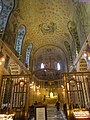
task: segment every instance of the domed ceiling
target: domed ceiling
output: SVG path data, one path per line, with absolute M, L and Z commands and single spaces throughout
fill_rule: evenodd
M 80 17 L 78 12 L 78 16 L 77 14 L 77 10 L 79 13 L 81 10 L 82 9 L 84 15 L 83 17 L 80 13 L 82 19 L 84 19 L 86 18 L 86 14 L 83 10 L 85 8 L 85 4 L 83 3 L 79 3 L 73 0 L 20 0 L 22 1 L 15 0 L 15 6 L 11 14 L 7 25 L 6 32 L 8 34 L 5 34 L 4 39 L 14 47 L 18 29 L 20 25 L 26 26 L 25 27 L 25 31 L 26 29 L 25 35 L 23 40 L 22 53 L 23 58 L 25 58 L 26 50 L 28 45 L 31 43 L 33 47 L 32 46 L 32 50 L 31 57 L 35 57 L 35 53 L 42 47 L 45 46 L 49 46 L 49 49 L 51 49 L 52 52 L 54 48 L 55 47 L 50 47 L 50 46 L 54 46 L 58 48 L 57 50 L 55 49 L 57 52 L 57 55 L 61 55 L 61 57 L 59 58 L 63 60 L 65 58 L 61 58 L 64 54 L 66 57 L 66 61 L 69 60 L 68 64 L 72 64 L 73 62 L 72 57 L 74 60 L 76 54 L 74 50 L 74 47 L 77 47 L 79 51 L 82 43 L 81 41 L 82 35 L 85 37 L 85 34 L 80 34 L 81 33 L 83 29 L 76 28 L 76 23 L 79 22 L 77 18 Z M 43 50 L 42 50 L 38 52 L 39 56 L 43 54 Z M 75 23 L 75 25 L 70 24 L 73 26 L 69 26 L 69 23 L 71 20 L 71 23 Z M 81 28 L 81 24 L 79 24 L 80 26 Z M 83 25 L 85 22 L 84 20 Z M 48 53 L 47 53 L 48 55 L 50 54 Z M 83 33 L 85 32 L 84 30 Z M 76 44 L 75 42 L 76 40 Z

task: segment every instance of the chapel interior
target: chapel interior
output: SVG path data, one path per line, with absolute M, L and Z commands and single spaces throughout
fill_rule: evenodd
M 3 109 L 6 108 L 5 114 L 13 113 L 21 115 L 23 114 L 26 120 L 33 120 L 28 118 L 28 113 L 29 107 L 33 105 L 37 101 L 38 105 L 42 104 L 48 106 L 55 106 L 56 101 L 60 101 L 60 107 L 63 111 L 63 106 L 66 105 L 66 120 L 79 120 L 75 118 L 70 118 L 71 114 L 76 115 L 74 110 L 76 107 L 79 111 L 83 109 L 88 112 L 89 120 L 90 120 L 90 1 L 88 0 L 0 0 L 0 114 L 3 114 Z M 19 118 L 14 120 L 24 120 Z

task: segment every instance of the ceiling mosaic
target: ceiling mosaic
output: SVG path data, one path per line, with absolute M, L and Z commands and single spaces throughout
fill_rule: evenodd
M 39 48 L 41 46 L 45 46 L 43 45 L 49 44 L 56 45 L 60 47 L 63 47 L 64 40 L 67 40 L 64 33 L 66 32 L 66 33 L 70 35 L 70 34 L 67 27 L 67 23 L 71 20 L 73 19 L 74 12 L 73 8 L 73 4 L 71 0 L 53 0 L 47 1 L 49 0 L 29 0 L 31 1 L 28 0 L 24 1 L 19 1 L 18 5 L 19 9 L 19 12 L 16 13 L 18 20 L 19 23 L 17 24 L 24 24 L 26 27 L 26 35 L 24 41 L 24 47 L 25 45 L 26 44 L 33 43 L 33 50 L 35 50 Z M 12 13 L 11 18 L 11 20 L 14 12 L 15 14 L 15 9 Z M 24 19 L 21 19 L 22 18 Z
M 64 53 L 68 58 L 68 54 L 69 52 L 70 56 L 71 63 L 74 58 L 72 58 L 74 53 L 76 54 L 75 51 L 73 53 L 73 41 L 76 48 L 77 46 L 77 51 L 79 52 L 81 47 L 82 39 L 81 31 L 82 32 L 83 30 L 83 34 L 85 34 L 86 28 L 88 32 L 89 30 L 88 26 L 87 28 L 86 25 L 87 25 L 86 18 L 89 17 L 90 17 L 89 12 L 88 14 L 89 8 L 90 6 L 85 3 L 79 3 L 73 0 L 20 0 L 22 1 L 15 0 L 15 5 L 13 10 L 10 16 L 7 27 L 6 28 L 6 33 L 11 33 L 4 36 L 4 38 L 9 44 L 11 40 L 14 47 L 16 35 L 18 30 L 18 28 L 20 25 L 24 25 L 26 29 L 25 36 L 23 41 L 22 52 L 23 56 L 25 56 L 27 48 L 27 47 L 31 42 L 33 45 L 32 53 L 38 52 L 37 51 L 38 49 L 44 46 L 55 46 L 59 48 L 61 50 L 57 50 L 58 53 L 56 54 L 62 54 L 61 57 Z M 70 29 L 68 26 L 68 22 L 69 24 L 71 20 Z M 65 47 L 65 42 L 66 40 L 68 44 Z M 88 9 L 86 9 L 86 6 L 88 6 Z M 41 53 L 38 54 L 43 54 L 42 50 Z M 1 7 L 1 11 L 3 11 L 2 9 Z M 74 24 L 71 23 L 75 23 L 75 27 Z M 53 49 L 52 47 L 49 49 Z M 49 55 L 49 51 L 47 54 Z M 6 0 L 1 0 L 4 1 Z M 84 14 L 83 12 L 84 10 Z M 79 29 L 78 27 L 79 25 Z
M 43 35 L 48 34 L 53 34 L 57 27 L 55 23 L 53 22 L 48 23 L 50 24 L 44 23 L 40 24 L 39 27 L 39 28 L 43 34 Z

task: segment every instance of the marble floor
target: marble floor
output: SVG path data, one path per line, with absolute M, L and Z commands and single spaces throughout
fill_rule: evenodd
M 47 108 L 47 120 L 67 120 L 62 110 L 57 111 L 57 109 L 53 106 L 51 106 Z
M 54 106 L 48 106 L 47 109 L 47 120 L 67 120 L 62 110 L 57 111 L 56 107 Z M 33 119 L 35 118 L 31 119 L 31 120 L 35 120 Z

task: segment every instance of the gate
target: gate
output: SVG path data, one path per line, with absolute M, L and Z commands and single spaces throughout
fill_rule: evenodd
M 36 80 L 34 76 L 34 80 L 35 84 L 29 84 L 33 81 L 30 81 L 30 75 L 4 75 L 2 79 L 1 88 L 1 94 L 0 105 L 1 109 L 5 108 L 8 112 L 14 111 L 18 112 L 16 111 L 24 112 L 26 116 L 28 112 L 29 102 L 30 104 L 31 100 L 34 100 L 34 96 L 36 101 L 36 97 L 39 101 L 40 100 L 41 94 L 39 94 L 39 90 L 43 91 L 42 90 L 44 87 L 47 90 L 45 87 L 45 84 L 47 88 L 46 80 L 41 82 Z M 88 106 L 90 99 L 90 72 L 75 72 L 73 73 L 62 73 L 62 77 L 64 85 L 65 93 L 65 101 L 67 104 L 67 110 L 69 110 L 71 106 L 73 108 L 77 106 L 78 107 L 88 107 Z M 55 82 L 55 86 L 61 79 L 53 81 Z M 51 84 L 53 85 L 50 81 L 51 91 L 50 91 L 52 94 L 53 90 Z M 57 84 L 57 87 L 55 88 L 61 88 L 60 84 Z M 39 83 L 41 84 L 39 88 Z M 32 95 L 31 99 L 30 96 L 30 95 Z M 61 94 L 60 92 L 59 94 Z M 36 96 L 38 95 L 38 97 Z M 61 73 L 60 74 L 61 76 Z M 37 92 L 37 95 L 36 94 Z
M 68 117 L 69 115 L 69 111 L 70 109 L 79 108 L 79 109 L 82 108 L 88 108 L 90 103 L 90 91 L 89 93 L 90 89 L 90 72 L 76 72 L 72 73 L 64 73 L 64 79 L 65 95 L 67 107 Z
M 27 106 L 28 106 L 29 89 L 28 85 L 30 80 L 30 75 L 10 75 L 12 76 L 6 75 L 8 76 L 4 75 L 2 79 L 1 86 L 1 110 L 5 110 L 5 112 L 21 112 L 25 114 L 26 114 L 28 110 Z

